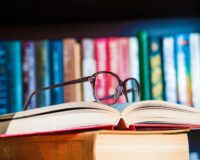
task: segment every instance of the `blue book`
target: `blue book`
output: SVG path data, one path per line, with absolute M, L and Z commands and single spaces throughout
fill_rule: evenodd
M 36 63 L 37 69 L 36 67 L 37 73 L 37 89 L 40 89 L 51 85 L 50 64 L 50 48 L 49 41 L 47 40 L 42 40 L 37 42 L 36 43 Z M 47 91 L 42 91 L 41 93 L 37 95 L 37 107 L 40 107 L 47 106 L 51 105 L 51 91 L 49 90 L 45 90 Z
M 63 67 L 63 49 L 62 40 L 54 40 L 50 42 L 51 61 L 51 76 L 52 84 L 58 84 L 63 82 L 64 81 L 63 72 L 64 74 Z M 64 101 L 64 92 L 63 87 L 57 87 L 59 88 L 52 89 L 51 94 L 51 104 L 56 104 L 63 103 Z
M 9 111 L 12 112 L 17 112 L 22 110 L 23 106 L 23 93 L 22 76 L 22 72 L 21 49 L 21 45 L 20 41 L 11 41 L 7 43 L 7 56 L 8 82 L 8 101 Z
M 8 91 L 7 86 L 7 72 L 6 65 L 7 67 L 6 60 L 6 47 L 4 42 L 0 42 L 0 114 L 4 114 L 8 112 L 8 94 L 7 89 Z
M 36 70 L 35 47 L 35 43 L 32 41 L 25 41 L 24 40 L 22 49 L 23 71 L 23 91 L 24 103 L 28 99 L 32 92 L 36 90 Z M 28 106 L 29 110 L 31 108 L 35 108 L 37 106 L 36 101 L 36 96 L 34 96 Z
M 176 45 L 175 43 L 176 50 L 175 59 L 177 72 L 177 76 L 178 102 L 182 104 L 191 106 L 192 105 L 192 101 L 191 82 L 191 78 L 190 59 L 190 52 L 189 39 L 189 35 L 185 34 L 180 34 L 176 36 Z

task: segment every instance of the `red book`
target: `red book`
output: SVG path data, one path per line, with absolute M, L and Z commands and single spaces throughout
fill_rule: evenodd
M 96 63 L 96 70 L 99 71 L 108 71 L 109 67 L 109 64 L 107 48 L 107 39 L 105 38 L 97 38 L 94 43 L 95 51 L 94 55 Z M 102 76 L 98 78 L 97 79 L 95 84 L 96 84 L 95 88 L 96 92 L 96 94 L 95 94 L 97 98 L 103 98 L 107 96 L 108 94 L 108 86 L 110 85 L 110 81 L 106 75 L 107 74 L 102 74 Z M 108 99 L 107 101 L 109 101 Z

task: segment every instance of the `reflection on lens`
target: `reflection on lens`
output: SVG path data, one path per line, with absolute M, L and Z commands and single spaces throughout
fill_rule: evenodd
M 96 76 L 95 87 L 95 96 L 97 100 L 107 104 L 112 104 L 116 101 L 117 95 L 117 88 L 119 84 L 118 80 L 114 75 L 107 73 L 101 73 Z
M 139 100 L 139 89 L 135 80 L 134 79 L 130 79 L 126 81 L 126 97 L 128 102 L 134 102 Z

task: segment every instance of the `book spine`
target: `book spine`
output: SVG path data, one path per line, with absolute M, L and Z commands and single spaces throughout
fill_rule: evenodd
M 67 81 L 73 80 L 81 77 L 80 64 L 80 47 L 78 43 L 77 43 L 75 39 L 65 39 L 63 40 L 64 58 L 64 80 Z M 64 101 L 67 102 L 78 101 L 82 100 L 81 89 L 81 84 L 78 84 L 74 85 L 70 85 L 65 87 L 64 90 Z
M 8 70 L 8 87 L 9 96 L 8 100 L 9 102 L 9 106 L 10 112 L 17 112 L 22 110 L 23 104 L 23 96 L 22 91 L 23 93 L 22 76 L 22 71 L 21 52 L 21 43 L 18 41 L 11 41 L 7 43 L 7 48 L 8 54 L 7 53 Z
M 150 89 L 151 91 L 150 84 L 150 69 L 149 62 L 148 45 L 148 36 L 147 32 L 139 32 L 138 36 L 139 46 L 139 56 L 140 72 L 140 78 L 141 94 L 141 100 L 148 100 L 151 98 Z
M 189 38 L 190 40 L 190 48 L 191 64 L 191 68 L 192 84 L 192 96 L 193 106 L 196 107 L 200 107 L 200 75 L 200 34 L 196 33 L 192 33 Z
M 28 99 L 32 92 L 36 90 L 36 71 L 35 54 L 35 43 L 32 41 L 24 41 L 22 45 L 22 53 L 23 75 L 23 95 L 25 102 Z M 36 107 L 36 97 L 34 96 L 31 101 L 28 107 L 28 108 L 32 108 Z
M 174 38 L 175 37 L 169 36 L 165 36 L 167 37 L 163 37 L 162 41 L 163 47 L 162 45 L 163 61 L 163 71 L 164 89 L 164 98 L 165 100 L 170 102 L 177 103 L 177 92 L 176 75 L 175 58 Z
M 180 103 L 186 105 L 192 105 L 191 85 L 191 79 L 190 62 L 189 37 L 190 36 L 186 35 L 181 34 L 176 36 L 176 55 L 175 60 L 176 58 L 177 76 L 178 94 L 178 103 Z
M 74 50 L 74 62 L 75 72 L 74 79 L 78 79 L 81 78 L 81 48 L 79 43 L 77 41 L 74 46 L 75 47 Z M 81 88 L 82 84 L 80 83 L 79 83 L 75 85 L 75 99 L 76 97 L 75 101 L 80 101 L 84 100 L 82 98 L 82 86 Z
M 51 62 L 51 69 L 52 73 L 51 75 L 52 85 L 62 83 L 64 81 L 63 72 L 64 65 L 63 62 L 63 48 L 62 41 L 60 40 L 53 40 L 50 42 Z M 63 87 L 60 87 L 52 89 L 51 94 L 51 104 L 56 104 L 63 103 L 64 101 L 64 92 Z
M 135 78 L 139 83 L 139 52 L 138 39 L 135 37 L 130 37 L 129 40 L 129 45 L 130 61 L 130 76 Z
M 120 37 L 119 40 L 119 62 L 118 64 L 120 68 L 119 67 L 120 72 L 119 77 L 120 77 L 122 81 L 130 77 L 130 62 L 129 45 L 129 38 L 127 37 Z M 125 96 L 122 93 L 122 96 L 120 96 L 117 102 L 119 103 L 126 102 Z
M 45 40 L 41 40 L 36 43 L 36 54 L 37 62 L 36 60 L 37 72 L 37 89 L 40 89 L 51 85 L 51 81 L 50 68 L 50 58 L 49 45 L 49 41 Z M 51 103 L 51 90 L 45 90 L 47 91 L 42 91 L 41 93 L 37 95 L 37 102 L 38 107 L 47 106 L 49 106 Z
M 161 50 L 160 47 L 161 46 L 159 37 L 155 37 L 151 36 L 149 40 L 150 44 L 149 50 L 150 50 L 149 54 L 150 62 L 150 67 L 151 73 L 150 71 L 151 79 L 151 99 L 156 100 L 163 100 L 163 89 L 162 66 Z
M 123 70 L 123 66 L 124 68 L 122 61 L 120 61 L 121 56 L 124 56 L 122 55 L 121 54 L 123 49 L 124 49 L 122 45 L 120 47 L 120 39 L 116 37 L 110 37 L 108 40 L 108 58 L 109 62 L 108 63 L 109 71 L 110 71 L 116 74 L 121 78 L 122 78 L 123 72 L 120 71 Z M 108 80 L 107 86 L 108 92 L 112 93 L 115 89 L 116 91 L 116 84 L 115 79 L 111 78 L 113 79 Z M 124 95 L 120 96 L 116 103 L 124 102 Z M 125 74 L 125 69 L 124 72 Z
M 95 54 L 96 68 L 97 71 L 108 71 L 109 69 L 108 51 L 108 43 L 106 38 L 96 38 L 94 42 L 95 50 Z M 111 84 L 106 83 L 108 84 L 104 83 L 110 81 L 107 79 L 105 80 L 105 75 L 100 78 L 104 79 L 99 81 L 98 82 L 95 89 L 96 91 L 96 97 L 103 97 L 107 96 L 108 92 L 108 90 L 107 86 Z
M 7 74 L 7 70 L 6 65 L 7 67 L 6 56 L 6 47 L 4 42 L 0 42 L 0 114 L 4 114 L 8 112 L 8 94 L 7 89 L 8 91 L 7 87 L 8 87 L 7 81 L 8 79 Z
M 83 77 L 89 76 L 96 72 L 96 62 L 94 56 L 94 40 L 92 39 L 86 38 L 88 39 L 83 39 L 82 42 L 83 59 L 82 67 Z M 83 97 L 84 101 L 94 101 L 93 92 L 91 84 L 88 82 L 83 84 Z

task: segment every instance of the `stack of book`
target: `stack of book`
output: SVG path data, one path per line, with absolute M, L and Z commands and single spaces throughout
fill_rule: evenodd
M 200 111 L 193 108 L 168 102 L 152 100 L 150 101 L 144 101 L 128 104 L 117 104 L 112 107 L 104 104 L 93 102 L 75 102 L 62 104 L 4 115 L 0 116 L 0 159 L 18 159 L 22 160 L 31 159 L 65 159 L 105 160 L 137 159 L 164 160 L 172 159 L 177 160 L 189 160 L 189 148 L 187 134 L 188 130 L 200 129 Z

